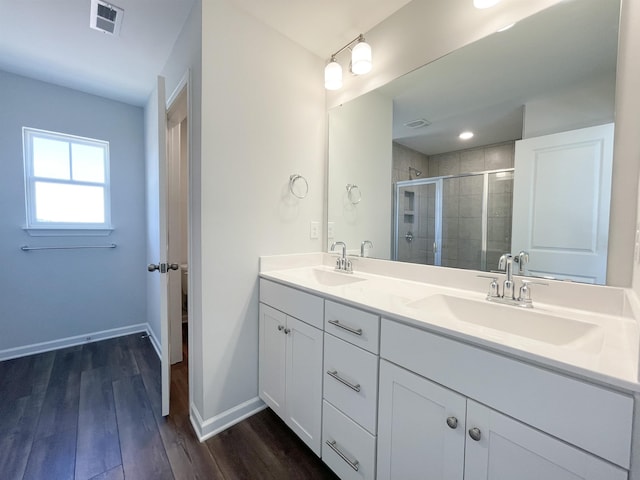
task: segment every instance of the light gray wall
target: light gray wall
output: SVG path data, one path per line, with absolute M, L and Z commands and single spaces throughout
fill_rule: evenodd
M 202 333 L 204 376 L 202 414 L 212 431 L 231 417 L 237 418 L 244 408 L 256 404 L 258 387 L 258 256 L 263 255 L 320 251 L 323 245 L 322 239 L 309 239 L 309 220 L 322 221 L 324 210 L 326 114 L 322 72 L 324 61 L 237 8 L 227 0 L 203 1 L 202 22 L 202 160 L 200 181 L 202 240 L 201 276 L 202 298 Z M 289 176 L 294 173 L 304 175 L 309 183 L 309 193 L 304 200 L 293 199 L 288 192 Z
M 0 162 L 2 169 L 0 180 L 0 299 L 2 310 L 0 317 L 0 351 L 133 325 L 145 322 L 144 168 L 143 113 L 141 108 L 132 106 L 0 71 Z M 21 130 L 23 126 L 44 129 L 110 141 L 111 194 L 113 233 L 106 237 L 31 237 L 22 228 L 25 223 L 24 177 Z M 108 244 L 117 243 L 116 249 L 59 250 L 23 252 L 18 248 L 22 245 Z

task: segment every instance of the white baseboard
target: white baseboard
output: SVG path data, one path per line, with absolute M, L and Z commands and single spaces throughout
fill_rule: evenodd
M 28 345 L 0 350 L 0 361 L 55 350 L 83 344 L 131 334 L 141 332 L 147 332 L 152 340 L 155 350 L 155 338 L 152 333 L 148 323 L 145 323 L 101 331 L 88 333 L 81 335 Z
M 157 354 L 159 359 L 162 360 L 162 353 L 161 346 L 160 342 L 155 335 L 154 331 L 151 329 L 149 324 L 147 322 L 146 326 L 147 326 L 146 332 L 147 331 L 150 341 L 154 349 Z
M 268 407 L 258 396 L 239 405 L 206 420 L 203 419 L 195 405 L 191 402 L 190 409 L 190 420 L 197 436 L 201 443 L 232 426 Z

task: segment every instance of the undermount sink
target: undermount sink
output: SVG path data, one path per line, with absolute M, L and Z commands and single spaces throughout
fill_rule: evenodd
M 292 271 L 291 273 L 303 279 L 316 282 L 324 286 L 341 286 L 367 280 L 349 273 L 344 273 L 336 271 L 320 269 L 321 268 L 313 268 L 309 269 L 300 270 L 294 273 Z
M 602 335 L 601 328 L 597 325 L 555 315 L 481 301 L 472 300 L 448 295 L 437 294 L 406 304 L 411 308 L 423 310 L 438 316 L 446 316 L 454 320 L 468 324 L 487 328 L 557 346 L 579 346 L 575 342 L 587 339 L 597 341 Z M 586 347 L 597 347 L 591 341 Z

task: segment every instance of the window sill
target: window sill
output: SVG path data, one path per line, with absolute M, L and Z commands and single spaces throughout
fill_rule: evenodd
M 75 227 L 71 228 L 57 227 L 23 227 L 23 230 L 33 237 L 50 237 L 92 236 L 109 236 L 114 229 L 107 227 L 102 227 L 94 228 L 90 227 L 80 228 Z

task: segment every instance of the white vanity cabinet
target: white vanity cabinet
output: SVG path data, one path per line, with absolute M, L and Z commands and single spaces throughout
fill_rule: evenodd
M 380 366 L 379 420 L 377 475 L 378 480 L 405 479 L 407 480 L 425 478 L 425 472 L 429 472 L 428 478 L 435 480 L 459 480 L 463 479 L 466 408 L 466 398 L 463 396 L 381 359 Z
M 501 479 L 536 480 L 622 480 L 628 477 L 633 402 L 631 397 L 414 328 L 383 319 L 381 330 L 381 358 L 380 368 L 377 469 L 378 479 L 414 479 L 427 477 L 436 480 L 484 480 Z
M 323 433 L 322 456 L 324 462 L 343 480 L 375 479 L 375 465 L 377 422 L 378 379 L 379 317 L 371 313 L 325 299 L 325 315 L 323 407 Z
M 423 479 L 428 471 L 428 478 L 435 480 L 481 480 L 504 479 L 533 480 L 623 480 L 628 477 L 625 470 L 489 408 L 402 368 L 382 360 L 380 368 L 380 407 L 377 468 L 378 480 L 405 479 Z
M 321 455 L 322 383 L 323 333 L 321 329 L 323 317 L 323 300 L 315 296 L 265 280 L 260 280 L 259 329 L 259 395 L 317 455 Z M 294 311 L 298 318 L 288 313 Z

